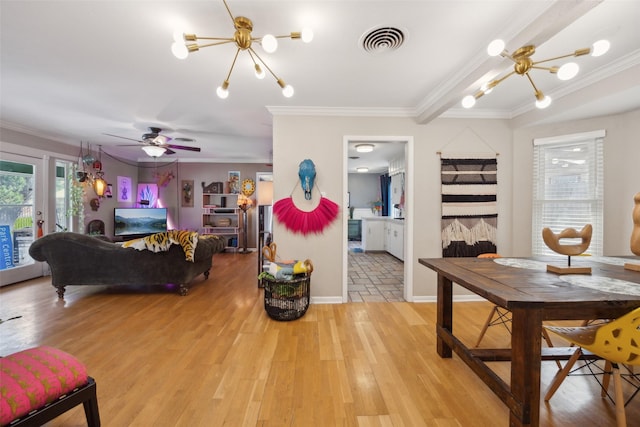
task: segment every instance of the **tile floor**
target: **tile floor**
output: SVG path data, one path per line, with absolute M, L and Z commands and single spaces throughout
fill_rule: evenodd
M 403 301 L 404 263 L 385 252 L 356 252 L 360 246 L 360 241 L 349 241 L 348 294 L 349 302 L 372 302 Z

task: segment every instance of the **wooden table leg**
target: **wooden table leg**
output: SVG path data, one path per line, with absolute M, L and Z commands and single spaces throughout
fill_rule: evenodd
M 511 381 L 510 385 L 513 398 L 520 404 L 518 408 L 510 412 L 510 426 L 538 426 L 540 413 L 540 381 L 541 359 L 542 315 L 542 310 L 535 307 L 529 307 L 512 309 L 512 340 Z
M 452 284 L 451 280 L 438 273 L 437 304 L 437 326 L 447 330 L 452 333 Z M 445 344 L 441 337 L 437 335 L 437 351 L 441 358 L 452 358 L 452 348 Z

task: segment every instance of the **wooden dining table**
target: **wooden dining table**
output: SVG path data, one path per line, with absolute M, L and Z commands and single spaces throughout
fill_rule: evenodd
M 538 426 L 540 417 L 540 374 L 542 361 L 565 359 L 570 355 L 569 348 L 541 348 L 543 321 L 562 320 L 612 319 L 640 306 L 640 272 L 624 269 L 622 259 L 640 263 L 640 257 L 572 257 L 571 266 L 591 267 L 591 274 L 560 275 L 546 271 L 546 264 L 567 265 L 567 259 L 558 257 L 532 259 L 516 258 L 481 259 L 477 258 L 420 258 L 419 263 L 437 272 L 437 351 L 441 358 L 451 358 L 454 351 L 510 409 L 509 426 Z M 511 347 L 506 349 L 470 348 L 453 333 L 453 297 L 454 283 L 513 313 Z M 503 380 L 485 362 L 511 361 L 510 382 Z

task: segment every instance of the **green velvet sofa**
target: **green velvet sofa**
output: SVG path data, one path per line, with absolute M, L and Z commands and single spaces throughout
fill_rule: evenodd
M 187 295 L 190 282 L 202 273 L 207 280 L 211 268 L 213 255 L 223 251 L 225 247 L 224 237 L 212 236 L 198 240 L 194 255 L 194 262 L 187 261 L 182 246 L 173 244 L 166 252 L 139 251 L 133 248 L 125 248 L 104 238 L 69 232 L 61 232 L 48 234 L 34 241 L 28 251 L 33 259 L 49 263 L 53 284 L 60 299 L 64 298 L 65 287 L 71 285 L 153 285 L 164 286 L 168 284 L 178 285 L 180 295 Z

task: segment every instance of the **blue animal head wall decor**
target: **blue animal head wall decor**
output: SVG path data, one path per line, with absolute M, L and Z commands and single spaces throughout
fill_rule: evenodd
M 312 196 L 311 192 L 314 185 L 316 174 L 315 166 L 312 160 L 306 159 L 300 163 L 299 168 L 299 176 L 301 183 L 302 188 L 304 191 L 306 200 L 311 200 Z

